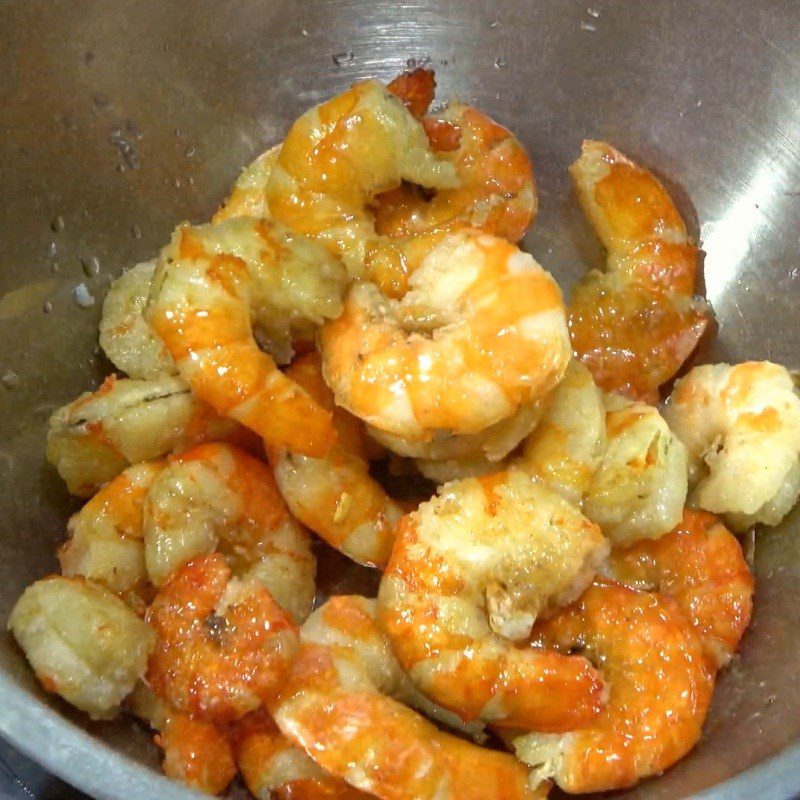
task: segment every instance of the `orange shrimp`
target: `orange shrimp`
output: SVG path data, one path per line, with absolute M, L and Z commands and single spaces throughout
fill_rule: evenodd
M 569 308 L 570 327 L 575 354 L 592 372 L 596 381 L 605 391 L 622 393 L 632 399 L 653 402 L 658 399 L 658 387 L 673 377 L 697 345 L 710 320 L 706 302 L 693 297 L 699 250 L 689 237 L 679 213 L 663 186 L 655 176 L 604 142 L 584 141 L 581 156 L 570 169 L 581 205 L 608 252 L 607 272 L 591 271 L 574 287 Z
M 724 666 L 731 658 L 750 620 L 754 581 L 738 541 L 713 514 L 686 509 L 680 524 L 672 531 L 656 540 L 641 541 L 630 547 L 612 551 L 606 568 L 610 576 L 622 583 L 638 589 L 661 592 L 674 598 L 694 626 L 712 663 L 718 668 Z
M 297 630 L 292 621 L 261 585 L 253 581 L 245 583 L 233 578 L 221 554 L 215 553 L 194 559 L 179 569 L 159 592 L 145 617 L 156 633 L 156 646 L 148 666 L 147 679 L 154 692 L 179 711 L 222 724 L 236 719 L 274 697 L 287 675 L 297 645 Z

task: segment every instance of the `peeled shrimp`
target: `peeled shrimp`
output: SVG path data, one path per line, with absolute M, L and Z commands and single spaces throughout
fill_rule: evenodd
M 273 451 L 270 456 L 278 486 L 292 513 L 331 545 L 359 563 L 382 568 L 387 563 L 394 539 L 394 527 L 404 511 L 370 475 L 366 452 L 368 447 L 362 424 L 342 409 L 334 406 L 333 396 L 322 378 L 319 356 L 311 352 L 294 362 L 285 373 L 306 391 L 320 406 L 332 412 L 334 425 L 338 433 L 337 440 L 324 458 L 313 458 L 280 450 Z
M 706 659 L 699 639 L 676 602 L 667 596 L 636 591 L 611 582 L 598 581 L 574 604 L 535 628 L 532 644 L 536 647 L 557 648 L 565 652 L 581 651 L 599 666 L 609 685 L 608 703 L 597 718 L 587 726 L 561 735 L 535 733 L 515 738 L 514 747 L 522 761 L 536 768 L 534 776 L 554 779 L 561 788 L 571 793 L 600 792 L 628 787 L 649 776 L 661 773 L 682 757 L 698 742 L 713 688 L 713 671 Z
M 511 416 L 521 407 L 541 399 L 560 381 L 569 359 L 569 343 L 560 292 L 554 280 L 532 258 L 504 240 L 468 231 L 450 235 L 432 250 L 410 280 L 411 290 L 398 302 L 386 300 L 372 283 L 355 283 L 346 295 L 343 315 L 322 327 L 319 341 L 325 379 L 334 391 L 336 402 L 372 426 L 405 439 L 428 441 L 444 434 L 473 434 Z
M 392 557 L 381 582 L 378 598 L 381 623 L 402 666 L 422 692 L 436 702 L 459 713 L 463 719 L 482 719 L 499 725 L 563 731 L 590 721 L 602 708 L 603 682 L 585 659 L 519 649 L 511 641 L 527 637 L 538 615 L 573 600 L 589 584 L 609 547 L 597 528 L 566 502 L 517 470 L 479 479 L 467 479 L 442 486 L 437 496 L 400 521 Z
M 146 619 L 156 633 L 156 646 L 148 664 L 147 679 L 154 692 L 179 711 L 216 723 L 231 722 L 274 698 L 287 676 L 297 645 L 297 631 L 292 621 L 257 580 L 243 581 L 233 577 L 221 553 L 197 557 L 179 568 L 160 591 L 148 610 Z
M 235 217 L 244 217 L 267 218 L 269 214 L 265 191 L 271 173 L 277 160 L 282 145 L 278 144 L 270 148 L 255 159 L 241 174 L 237 180 L 230 194 L 212 218 L 212 223 L 219 223 Z
M 402 243 L 376 233 L 370 204 L 378 194 L 396 188 L 404 180 L 432 189 L 455 188 L 459 183 L 453 165 L 434 156 L 422 126 L 385 87 L 373 80 L 355 85 L 345 92 L 308 111 L 297 120 L 287 134 L 267 185 L 269 215 L 292 230 L 322 242 L 333 253 L 343 259 L 352 277 L 380 280 L 386 274 L 381 288 L 388 294 L 402 294 L 407 269 Z
M 155 586 L 162 586 L 180 565 L 197 556 L 217 551 L 223 554 L 233 573 L 245 582 L 252 579 L 261 583 L 278 603 L 298 621 L 309 615 L 315 594 L 315 561 L 307 532 L 291 516 L 279 492 L 269 466 L 238 449 L 224 444 L 211 443 L 198 446 L 169 460 L 168 465 L 154 480 L 144 505 L 144 540 L 147 571 Z
M 795 504 L 800 494 L 800 399 L 791 375 L 784 367 L 768 362 L 749 362 L 731 366 L 726 364 L 706 365 L 695 368 L 678 382 L 664 409 L 664 417 L 688 450 L 690 461 L 690 504 L 725 516 L 726 523 L 736 530 L 744 530 L 754 524 L 777 525 Z
M 330 416 L 278 370 L 271 356 L 259 348 L 254 333 L 254 318 L 274 349 L 291 348 L 292 337 L 310 338 L 321 321 L 341 312 L 341 294 L 346 275 L 343 267 L 316 243 L 291 235 L 284 228 L 268 221 L 242 217 L 214 225 L 179 227 L 161 254 L 145 316 L 164 343 L 193 391 L 221 414 L 232 417 L 258 433 L 269 444 L 316 456 L 324 455 L 334 438 Z
M 42 686 L 48 691 L 56 693 L 95 719 L 111 718 L 118 712 L 119 706 L 145 672 L 148 656 L 153 649 L 154 639 L 152 630 L 117 597 L 105 588 L 84 579 L 50 576 L 31 584 L 16 602 L 9 616 L 8 627 L 24 652 Z
M 694 626 L 712 663 L 718 668 L 729 662 L 750 620 L 754 581 L 738 541 L 714 515 L 700 511 L 685 510 L 681 523 L 671 532 L 655 541 L 642 541 L 628 548 L 613 550 L 604 569 L 614 579 L 633 588 L 667 594 L 675 599 Z
M 89 497 L 101 486 L 114 478 L 129 466 L 187 448 L 202 441 L 226 441 L 250 448 L 261 446 L 256 436 L 233 420 L 220 417 L 208 406 L 194 397 L 185 383 L 178 377 L 163 377 L 153 381 L 119 379 L 112 375 L 94 392 L 86 392 L 71 403 L 56 410 L 50 418 L 47 440 L 46 457 L 57 469 L 72 494 Z
M 588 366 L 600 387 L 609 392 L 617 392 L 636 400 L 656 401 L 659 386 L 669 380 L 692 353 L 706 328 L 709 317 L 707 305 L 693 295 L 697 272 L 698 249 L 688 235 L 679 213 L 663 186 L 653 175 L 604 142 L 584 141 L 580 157 L 570 169 L 581 205 L 608 253 L 607 272 L 592 271 L 574 287 L 569 307 L 570 327 L 575 354 Z
M 134 265 L 113 282 L 104 299 L 99 331 L 100 345 L 111 362 L 120 370 L 133 379 L 153 380 L 165 375 L 174 375 L 178 370 L 164 345 L 144 319 L 143 314 L 156 265 L 155 260 Z

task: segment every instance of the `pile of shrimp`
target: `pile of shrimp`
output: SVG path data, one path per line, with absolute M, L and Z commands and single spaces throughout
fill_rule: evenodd
M 60 570 L 25 589 L 7 623 L 43 687 L 97 720 L 132 714 L 153 730 L 167 776 L 210 794 L 222 794 L 237 777 L 260 800 L 537 800 L 556 785 L 570 794 L 627 788 L 670 767 L 698 742 L 719 671 L 734 658 L 752 612 L 753 578 L 736 533 L 783 520 L 800 495 L 800 397 L 788 369 L 768 362 L 696 366 L 679 378 L 666 399 L 660 388 L 677 376 L 709 324 L 710 308 L 695 294 L 699 249 L 659 179 L 606 143 L 588 140 L 571 170 L 580 203 L 608 253 L 607 269 L 586 274 L 566 302 L 554 278 L 518 245 L 536 217 L 538 199 L 531 160 L 519 139 L 480 110 L 455 102 L 433 113 L 434 73 L 420 68 L 389 83 L 362 82 L 304 113 L 278 142 L 246 168 L 209 224 L 181 223 L 155 259 L 134 266 L 113 284 L 103 306 L 99 343 L 118 372 L 52 414 L 46 456 L 83 505 L 71 518 L 58 555 Z M 379 574 L 377 596 L 329 595 L 316 582 L 316 558 L 328 548 Z M 391 493 L 404 478 L 415 491 Z

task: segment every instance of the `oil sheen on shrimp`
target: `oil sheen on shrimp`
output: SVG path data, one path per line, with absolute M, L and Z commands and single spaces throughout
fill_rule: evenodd
M 549 620 L 536 625 L 532 641 L 534 647 L 557 648 L 567 653 L 578 649 L 599 666 L 610 688 L 608 703 L 595 720 L 585 727 L 561 735 L 534 733 L 515 738 L 514 747 L 521 760 L 535 768 L 534 775 L 543 778 L 553 777 L 560 787 L 570 793 L 600 792 L 629 787 L 646 777 L 659 774 L 685 755 L 698 742 L 712 693 L 714 671 L 705 656 L 701 641 L 675 600 L 662 594 L 635 591 L 612 582 L 597 581 L 574 603 Z
M 322 327 L 319 342 L 324 374 L 339 404 L 374 427 L 405 439 L 429 441 L 438 435 L 475 433 L 512 416 L 519 408 L 543 398 L 560 380 L 569 360 L 568 336 L 560 290 L 550 275 L 530 257 L 505 240 L 468 230 L 450 235 L 432 250 L 410 280 L 411 290 L 398 302 L 385 299 L 372 283 L 355 283 L 346 294 L 343 315 Z
M 784 367 L 768 362 L 748 362 L 732 366 L 726 364 L 704 365 L 691 370 L 676 386 L 664 409 L 665 419 L 688 449 L 690 461 L 690 504 L 724 516 L 728 524 L 736 530 L 745 530 L 754 524 L 777 525 L 795 504 L 800 493 L 800 398 L 791 374 Z
M 570 169 L 580 202 L 608 254 L 607 272 L 590 271 L 574 288 L 569 306 L 570 328 L 575 355 L 588 366 L 600 387 L 609 392 L 617 392 L 636 400 L 656 401 L 659 386 L 673 377 L 697 345 L 707 325 L 710 313 L 704 301 L 693 296 L 697 274 L 698 249 L 687 233 L 685 224 L 669 195 L 655 176 L 604 142 L 584 141 L 580 157 Z
M 160 256 L 145 316 L 168 349 L 180 372 L 196 394 L 223 415 L 230 416 L 258 433 L 267 443 L 316 456 L 324 455 L 335 437 L 330 416 L 301 389 L 278 370 L 272 356 L 260 349 L 254 333 L 254 318 L 272 342 L 289 346 L 293 337 L 311 338 L 316 327 L 325 319 L 341 313 L 341 293 L 346 277 L 345 268 L 320 245 L 289 233 L 285 228 L 267 220 L 243 217 L 231 219 L 217 225 L 180 226 Z
M 154 480 L 144 504 L 144 540 L 147 571 L 153 583 L 161 587 L 179 566 L 197 556 L 220 551 L 235 575 L 244 581 L 255 580 L 261 583 L 278 603 L 299 622 L 309 614 L 315 593 L 315 560 L 310 548 L 310 537 L 292 516 L 283 501 L 269 466 L 238 449 L 225 444 L 211 443 L 198 446 L 178 456 L 171 457 L 166 467 Z
M 380 621 L 404 670 L 427 697 L 467 719 L 481 719 L 502 726 L 559 731 L 589 723 L 602 707 L 604 683 L 584 658 L 518 648 L 514 641 L 526 638 L 538 616 L 574 599 L 592 579 L 609 546 L 596 527 L 570 505 L 518 470 L 477 479 L 467 479 L 442 486 L 437 496 L 401 520 L 392 557 L 381 582 L 378 596 Z

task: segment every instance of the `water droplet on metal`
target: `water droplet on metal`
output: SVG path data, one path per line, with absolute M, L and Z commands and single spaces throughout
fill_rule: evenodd
M 596 32 L 597 28 L 594 24 L 582 21 L 580 23 L 580 29 L 589 32 Z
M 173 181 L 173 186 L 177 189 L 181 188 L 182 184 L 182 182 L 180 178 L 179 177 L 175 177 Z
M 46 260 L 51 260 L 56 257 L 57 251 L 57 245 L 55 241 L 50 241 L 48 245 L 46 256 Z
M 51 220 L 50 225 L 52 231 L 58 233 L 63 232 L 65 225 L 64 220 L 62 215 L 58 214 Z
M 304 28 L 302 29 L 301 30 L 301 35 L 305 37 L 307 37 L 309 34 L 308 30 Z
M 87 257 L 81 257 L 80 259 L 82 270 L 87 277 L 94 277 L 100 274 L 101 268 L 100 259 L 96 256 Z
M 139 240 L 142 238 L 142 231 L 138 225 L 133 225 L 131 229 L 131 234 L 134 239 Z
M 184 150 L 184 154 L 187 159 L 193 158 L 196 154 L 196 148 L 192 145 L 187 145 Z
M 0 382 L 6 389 L 13 390 L 18 388 L 21 384 L 21 380 L 19 376 L 16 372 L 9 370 L 0 377 Z
M 332 59 L 334 63 L 337 67 L 341 67 L 345 64 L 352 62 L 354 59 L 354 52 L 351 50 L 336 53 L 332 55 Z
M 500 20 L 495 20 L 491 22 L 490 22 L 489 26 L 491 29 L 495 29 L 499 27 L 500 25 Z
M 500 56 L 495 59 L 494 66 L 499 69 L 504 68 L 508 66 L 508 62 L 504 57 Z
M 53 308 L 53 304 L 49 301 L 45 301 L 43 305 L 42 309 L 45 314 L 48 314 L 52 312 Z
M 590 7 L 587 8 L 587 13 L 592 17 L 596 19 L 599 18 L 601 13 L 600 10 Z
M 442 67 L 446 67 L 448 64 L 448 60 L 446 59 L 442 59 L 441 61 L 440 59 L 439 65 Z
M 50 265 L 50 269 L 51 273 L 56 274 L 60 271 L 60 266 L 58 262 L 57 261 L 53 261 Z
M 95 302 L 95 298 L 89 291 L 85 283 L 79 283 L 73 290 L 73 296 L 76 303 L 78 305 L 82 308 L 87 308 L 93 306 Z
M 137 130 L 134 125 L 132 130 L 123 131 L 119 125 L 110 129 L 109 134 L 109 141 L 117 150 L 122 160 L 121 164 L 118 167 L 118 171 L 123 172 L 127 169 L 137 170 L 141 165 L 141 161 L 137 150 L 130 138 L 137 138 Z

